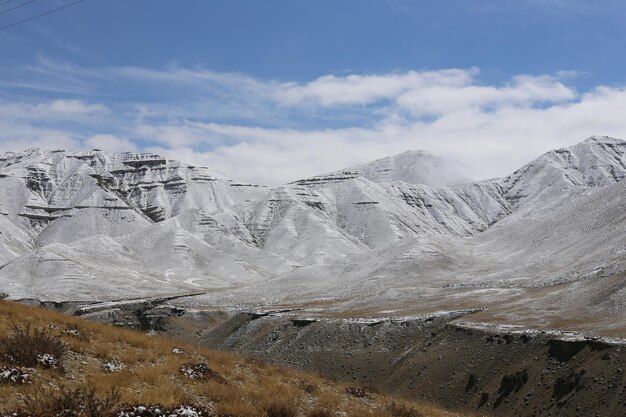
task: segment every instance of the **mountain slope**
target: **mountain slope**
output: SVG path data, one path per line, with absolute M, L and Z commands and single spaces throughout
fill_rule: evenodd
M 433 187 L 453 185 L 472 181 L 468 168 L 459 162 L 441 158 L 424 151 L 407 151 L 403 153 L 383 158 L 370 162 L 350 167 L 336 173 L 351 172 L 375 182 L 386 182 L 401 181 L 413 184 L 421 184 Z
M 0 346 L 14 337 L 16 328 L 26 333 L 20 340 L 39 342 L 16 359 L 4 358 L 0 376 L 0 414 L 6 415 L 32 415 L 115 416 L 160 415 L 195 417 L 200 416 L 222 416 L 255 417 L 264 415 L 307 416 L 339 414 L 349 417 L 360 416 L 374 412 L 381 417 L 394 417 L 400 409 L 407 415 L 426 415 L 435 417 L 460 416 L 458 412 L 448 412 L 424 401 L 411 402 L 372 392 L 356 385 L 333 382 L 315 375 L 195 345 L 177 342 L 172 339 L 109 326 L 62 314 L 0 300 Z M 54 350 L 55 359 L 62 369 L 51 369 L 31 358 L 42 350 L 59 343 L 67 348 Z M 12 373 L 25 377 L 25 383 L 11 382 Z M 15 346 L 7 342 L 9 354 Z M 34 329 L 39 331 L 39 337 L 33 337 Z M 31 359 L 36 365 L 24 362 Z
M 274 189 L 233 181 L 211 171 L 148 154 L 109 154 L 99 151 L 75 153 L 39 150 L 5 154 L 0 160 L 0 281 L 12 296 L 61 300 L 76 297 L 95 299 L 211 291 L 220 290 L 211 303 L 273 302 L 289 298 L 349 297 L 376 300 L 412 297 L 417 288 L 530 288 L 597 276 L 599 270 L 606 274 L 625 270 L 622 260 L 624 221 L 621 210 L 626 163 L 626 142 L 608 137 L 592 137 L 577 145 L 546 153 L 503 179 L 433 187 L 422 183 L 449 183 L 455 165 L 420 152 L 410 152 L 335 173 L 304 179 Z M 440 179 L 425 180 L 438 167 L 444 167 Z M 411 289 L 403 297 L 394 292 L 401 288 Z
M 589 188 L 604 187 L 620 181 L 626 176 L 626 141 L 609 137 L 593 136 L 583 142 L 573 146 L 548 152 L 513 173 L 502 181 L 506 191 L 506 198 L 511 201 L 514 207 L 520 207 L 527 203 L 541 199 L 540 203 L 544 203 L 562 196 L 583 191 Z

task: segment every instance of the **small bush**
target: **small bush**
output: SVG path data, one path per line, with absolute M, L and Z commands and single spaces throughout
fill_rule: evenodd
M 351 386 L 346 389 L 346 392 L 354 397 L 359 398 L 367 398 L 372 394 L 377 393 L 377 389 L 373 387 L 361 386 Z
M 187 363 L 180 368 L 180 372 L 182 373 L 191 379 L 201 380 L 206 379 L 212 379 L 220 383 L 226 383 L 226 380 L 217 372 L 208 367 L 206 364 L 201 363 L 199 364 Z
M 387 410 L 389 414 L 393 417 L 424 417 L 424 414 L 423 414 L 414 408 L 405 406 L 407 405 L 397 404 L 395 402 L 389 405 Z
M 334 415 L 333 413 L 326 409 L 318 409 L 314 410 L 308 414 L 308 417 L 333 417 Z
M 106 371 L 111 373 L 114 372 L 118 372 L 123 370 L 127 368 L 127 366 L 123 363 L 116 361 L 109 361 L 111 362 L 106 362 L 102 364 L 102 369 Z
M 90 386 L 83 388 L 72 389 L 62 386 L 58 391 L 40 388 L 30 395 L 28 395 L 22 400 L 25 411 L 32 415 L 50 415 L 58 417 L 109 417 L 113 415 L 119 404 L 120 400 L 120 395 L 117 389 L 113 387 L 106 395 L 99 396 L 94 387 Z
M 63 333 L 65 335 L 76 337 L 82 339 L 86 336 L 85 335 L 81 328 L 75 323 L 68 323 Z
M 50 329 L 32 329 L 29 322 L 21 326 L 13 324 L 11 327 L 12 332 L 11 336 L 0 340 L 0 357 L 11 363 L 21 366 L 30 367 L 41 366 L 45 368 L 55 368 L 60 367 L 62 359 L 67 349 L 65 344 L 58 338 L 52 336 Z
M 266 417 L 295 417 L 297 414 L 297 409 L 293 405 L 286 403 L 280 402 L 276 402 L 269 405 L 266 409 Z

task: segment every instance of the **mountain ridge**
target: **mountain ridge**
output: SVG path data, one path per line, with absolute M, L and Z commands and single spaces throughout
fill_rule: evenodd
M 622 223 L 614 212 L 620 208 L 622 191 L 619 185 L 626 174 L 626 142 L 615 138 L 592 137 L 576 145 L 546 153 L 504 178 L 434 187 L 378 177 L 371 179 L 353 170 L 343 170 L 271 188 L 237 182 L 204 168 L 169 160 L 154 154 L 109 154 L 99 151 L 74 152 L 33 150 L 0 155 L 0 284 L 12 298 L 104 300 L 170 294 L 206 292 L 205 296 L 190 297 L 189 303 L 217 305 L 268 304 L 290 300 L 350 299 L 341 309 L 365 304 L 384 305 L 394 300 L 404 304 L 421 292 L 437 294 L 456 288 L 479 304 L 491 302 L 479 292 L 486 287 L 505 300 L 514 291 L 573 282 L 569 277 L 588 278 L 626 269 L 620 259 Z M 593 222 L 576 212 L 581 210 L 614 217 Z M 580 228 L 597 228 L 606 232 L 570 233 Z M 423 152 L 400 153 L 422 160 Z M 593 203 L 596 197 L 609 203 L 604 206 Z M 611 232 L 602 225 L 612 225 L 616 230 Z M 567 218 L 576 219 L 576 224 L 567 224 Z M 551 237 L 548 228 L 558 231 Z
M 386 182 L 401 181 L 412 184 L 421 184 L 433 187 L 448 186 L 472 181 L 469 168 L 456 161 L 438 157 L 429 152 L 421 150 L 408 150 L 401 153 L 380 158 L 376 160 L 360 164 L 335 172 L 335 173 L 350 172 L 368 179 L 374 182 Z

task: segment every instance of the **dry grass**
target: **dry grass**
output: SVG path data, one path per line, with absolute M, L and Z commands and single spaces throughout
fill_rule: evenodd
M 107 417 L 111 415 L 111 410 L 113 410 L 118 406 L 120 399 L 118 390 L 112 387 L 107 393 L 98 392 L 95 388 L 91 386 L 72 388 L 62 386 L 58 389 L 39 387 L 29 396 L 22 400 L 24 409 L 37 416 L 42 415 L 69 416 L 73 415 L 67 410 L 80 410 L 85 417 Z
M 9 363 L 20 366 L 29 367 L 41 366 L 51 368 L 56 368 L 61 367 L 63 358 L 67 349 L 66 344 L 59 338 L 53 336 L 50 328 L 34 328 L 28 321 L 23 324 L 17 324 L 12 322 L 10 326 L 11 334 L 0 339 L 0 359 Z
M 29 407 L 34 413 L 43 412 L 41 407 L 53 408 L 53 404 L 70 404 L 73 400 L 86 402 L 95 410 L 92 415 L 105 416 L 110 411 L 101 411 L 102 405 L 112 409 L 114 400 L 118 403 L 117 407 L 132 405 L 159 405 L 170 410 L 184 403 L 211 411 L 215 417 L 324 417 L 336 415 L 390 417 L 448 416 L 455 415 L 427 404 L 397 401 L 367 389 L 364 396 L 359 395 L 363 389 L 332 382 L 317 376 L 171 340 L 92 322 L 54 312 L 0 300 L 0 340 L 5 340 L 15 334 L 15 327 L 30 323 L 32 334 L 36 329 L 56 341 L 62 341 L 66 348 L 63 372 L 38 367 L 31 372 L 32 384 L 0 384 L 0 415 Z M 210 371 L 205 378 L 194 379 L 180 371 L 187 364 L 204 364 Z M 183 349 L 183 354 L 173 353 L 174 346 Z M 0 366 L 9 363 L 6 358 L 0 360 Z M 85 411 L 75 416 L 89 416 Z

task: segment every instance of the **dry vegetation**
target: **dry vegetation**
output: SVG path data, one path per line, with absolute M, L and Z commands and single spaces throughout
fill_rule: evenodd
M 65 416 L 101 417 L 123 415 L 162 415 L 234 417 L 305 417 L 358 416 L 395 417 L 450 416 L 455 415 L 432 406 L 390 399 L 368 388 L 347 386 L 312 375 L 190 345 L 185 345 L 162 337 L 152 336 L 87 321 L 57 313 L 0 300 L 0 415 Z M 20 372 L 27 374 L 26 382 L 19 378 L 1 378 L 3 368 L 8 376 Z M 53 367 L 41 358 L 51 356 L 56 362 Z

